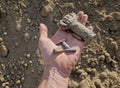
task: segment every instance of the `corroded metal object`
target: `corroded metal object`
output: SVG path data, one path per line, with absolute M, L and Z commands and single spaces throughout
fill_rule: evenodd
M 74 13 L 70 13 L 66 15 L 60 20 L 59 24 L 58 22 L 59 26 L 63 29 L 61 30 L 68 31 L 72 31 L 72 35 L 76 38 L 80 40 L 81 39 L 82 39 L 87 43 L 88 43 L 97 35 L 92 31 L 90 30 L 78 21 L 78 16 Z
M 53 50 L 54 53 L 67 52 L 76 52 L 76 50 L 71 48 L 70 47 L 66 42 L 66 41 L 67 40 L 63 39 L 59 41 L 55 44 L 60 45 L 58 44 L 62 45 L 62 47 L 58 47 L 54 49 Z

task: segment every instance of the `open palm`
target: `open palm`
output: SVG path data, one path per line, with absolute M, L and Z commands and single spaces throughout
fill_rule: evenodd
M 79 59 L 79 57 L 84 46 L 84 42 L 82 41 L 80 41 L 75 38 L 69 33 L 63 31 L 59 28 L 57 32 L 55 34 L 51 39 L 49 38 L 48 37 L 48 31 L 47 27 L 43 24 L 40 24 L 39 30 L 40 30 L 39 46 L 41 53 L 42 56 L 44 60 L 45 67 L 48 68 L 55 67 L 59 69 L 59 70 L 65 74 L 70 74 L 71 71 L 74 66 Z M 66 52 L 58 53 L 53 53 L 53 49 L 57 48 L 56 42 L 60 41 L 61 40 L 63 39 L 64 39 L 68 40 L 66 41 L 69 45 L 71 47 L 77 50 L 76 51 L 75 53 Z M 78 14 L 79 19 L 78 17 L 79 22 L 80 22 L 84 25 L 86 24 L 88 17 L 88 16 L 81 11 Z M 91 27 L 88 28 L 92 31 L 93 28 Z

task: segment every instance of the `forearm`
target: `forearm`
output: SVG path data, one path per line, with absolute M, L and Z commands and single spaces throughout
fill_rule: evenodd
M 70 76 L 66 75 L 60 71 L 55 67 L 49 67 L 51 68 L 46 67 L 48 68 L 45 67 L 42 77 L 41 81 L 38 88 L 67 88 L 68 84 L 69 77 Z

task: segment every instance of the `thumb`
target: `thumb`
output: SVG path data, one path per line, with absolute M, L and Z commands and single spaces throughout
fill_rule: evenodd
M 40 38 L 43 38 L 48 36 L 48 30 L 45 24 L 41 23 L 40 22 L 39 29 Z

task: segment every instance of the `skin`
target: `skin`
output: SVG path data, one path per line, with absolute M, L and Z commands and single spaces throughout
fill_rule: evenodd
M 40 82 L 38 88 L 67 88 L 68 84 L 68 82 L 71 71 L 75 65 L 78 60 L 80 59 L 80 55 L 85 44 L 83 41 L 80 41 L 75 38 L 69 33 L 67 33 L 61 30 L 61 28 L 59 28 L 57 32 L 55 34 L 51 39 L 49 38 L 48 37 L 48 31 L 47 27 L 43 24 L 41 23 L 39 27 L 39 35 L 40 33 L 39 42 L 39 46 L 43 60 L 44 60 L 44 69 L 42 77 Z M 66 41 L 69 45 L 72 48 L 76 49 L 76 52 L 72 53 L 68 52 L 57 53 L 53 53 L 53 49 L 56 49 L 54 48 L 59 47 L 55 44 L 62 39 L 66 39 L 68 41 Z M 85 25 L 88 19 L 88 16 L 81 11 L 78 13 L 79 18 L 78 19 L 79 23 L 80 22 L 84 25 Z M 92 31 L 93 29 L 90 25 L 89 29 Z

